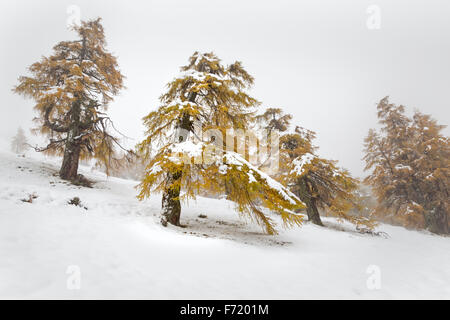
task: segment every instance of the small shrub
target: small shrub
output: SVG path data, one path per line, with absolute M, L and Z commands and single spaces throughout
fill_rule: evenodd
M 34 193 L 32 194 L 28 194 L 28 198 L 21 199 L 22 202 L 33 203 L 33 200 L 38 198 L 38 195 Z
M 87 207 L 83 205 L 79 197 L 75 197 L 71 199 L 68 202 L 69 205 L 72 205 L 84 208 L 85 210 L 89 209 Z
M 368 228 L 360 227 L 357 226 L 356 229 L 359 233 L 364 234 L 368 234 L 374 236 L 380 236 L 387 239 L 390 236 L 386 233 L 381 231 L 377 232 L 372 230 Z

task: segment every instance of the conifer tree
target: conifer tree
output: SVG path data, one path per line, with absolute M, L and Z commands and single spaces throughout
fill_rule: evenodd
M 288 114 L 284 114 L 281 108 L 267 108 L 265 112 L 261 115 L 257 116 L 257 120 L 260 122 L 267 133 L 269 135 L 275 130 L 279 132 L 284 132 L 289 129 L 290 122 L 292 119 L 292 115 Z
M 373 189 L 378 199 L 378 205 L 374 213 L 382 217 L 393 215 L 397 221 L 407 226 L 424 227 L 435 233 L 449 234 L 449 212 L 450 152 L 449 139 L 440 133 L 445 126 L 440 125 L 428 115 L 416 111 L 412 117 L 408 117 L 405 113 L 405 107 L 389 103 L 389 99 L 385 96 L 377 105 L 379 122 L 383 126 L 379 132 L 371 129 L 365 141 L 365 152 L 366 170 L 371 170 L 370 174 L 365 180 Z
M 259 164 L 259 169 L 260 169 L 272 176 L 277 174 L 279 170 L 279 165 L 272 166 L 274 164 L 279 163 L 279 138 L 280 134 L 288 130 L 292 116 L 289 114 L 285 114 L 281 108 L 267 108 L 264 113 L 256 116 L 256 121 L 255 126 L 260 133 L 260 140 L 261 142 L 265 141 L 270 144 L 274 143 L 275 148 L 261 144 L 258 146 L 260 151 L 267 149 L 267 154 L 263 160 Z
M 359 226 L 373 227 L 373 222 L 369 219 L 360 215 L 350 214 L 351 209 L 358 209 L 358 189 L 359 181 L 351 176 L 347 170 L 337 166 L 337 161 L 324 159 L 318 156 L 315 151 L 316 147 L 312 144 L 312 140 L 315 136 L 314 132 L 297 127 L 294 134 L 284 135 L 281 139 L 281 162 L 284 166 L 282 181 L 286 183 L 295 194 L 306 204 L 308 219 L 318 225 L 323 225 L 320 216 L 319 209 L 327 209 L 328 212 L 340 219 L 344 219 L 353 223 Z
M 317 147 L 312 144 L 315 137 L 315 132 L 297 126 L 294 133 L 285 133 L 280 138 L 280 160 L 281 166 L 276 178 L 284 184 L 305 203 L 308 220 L 315 224 L 323 226 L 318 209 L 326 209 L 333 215 L 359 225 L 372 226 L 372 222 L 368 219 L 359 215 L 350 214 L 350 210 L 358 208 L 358 189 L 359 181 L 351 176 L 348 171 L 337 166 L 337 161 L 327 160 L 316 155 Z M 273 131 L 286 132 L 290 125 L 291 115 L 285 113 L 280 109 L 269 108 L 259 119 L 263 120 L 261 124 L 264 128 L 269 128 Z
M 11 144 L 11 150 L 17 154 L 21 153 L 27 150 L 28 148 L 28 143 L 24 131 L 21 127 L 19 127 L 16 134 L 12 139 Z
M 244 91 L 253 84 L 253 79 L 238 61 L 225 67 L 213 53 L 201 54 L 197 52 L 190 57 L 188 65 L 181 68 L 182 74 L 169 83 L 168 90 L 161 98 L 162 105 L 144 118 L 147 138 L 139 145 L 139 151 L 148 162 L 145 176 L 139 186 L 140 192 L 138 197 L 142 199 L 154 192 L 162 192 L 162 223 L 180 226 L 181 200 L 193 198 L 203 190 L 219 195 L 226 195 L 227 199 L 235 203 L 237 211 L 249 217 L 261 225 L 270 234 L 276 233 L 274 220 L 268 215 L 268 211 L 280 214 L 285 225 L 300 225 L 302 216 L 293 213 L 294 209 L 302 207 L 302 203 L 294 194 L 254 166 L 241 155 L 234 151 L 234 139 L 227 139 L 227 130 L 246 130 L 252 121 L 259 102 Z
M 36 132 L 48 136 L 50 141 L 46 147 L 36 149 L 50 154 L 63 155 L 60 177 L 69 180 L 77 179 L 77 175 L 79 159 L 96 158 L 107 165 L 114 152 L 114 145 L 119 143 L 117 138 L 109 133 L 109 128 L 114 126 L 105 113 L 110 103 L 123 87 L 123 77 L 119 70 L 116 58 L 106 50 L 106 42 L 102 25 L 99 19 L 83 22 L 78 26 L 73 26 L 73 30 L 77 33 L 79 39 L 71 41 L 62 41 L 53 47 L 53 54 L 31 65 L 29 70 L 33 76 L 23 76 L 19 78 L 19 84 L 13 89 L 17 93 L 32 98 L 35 102 L 34 109 L 38 112 Z

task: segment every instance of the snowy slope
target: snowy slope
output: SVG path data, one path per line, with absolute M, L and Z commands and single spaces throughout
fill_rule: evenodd
M 308 224 L 300 228 L 281 231 L 279 236 L 263 235 L 259 228 L 240 219 L 227 201 L 202 198 L 183 207 L 182 223 L 188 224 L 187 228 L 162 227 L 158 222 L 160 196 L 140 203 L 136 198 L 136 182 L 106 177 L 102 174 L 83 168 L 81 172 L 97 182 L 92 190 L 66 184 L 57 177 L 58 162 L 54 160 L 41 160 L 18 157 L 12 154 L 0 153 L 0 298 L 147 298 L 224 299 L 377 298 L 450 298 L 450 238 L 446 238 L 385 225 L 378 229 L 390 234 L 388 239 L 351 232 L 351 227 L 339 225 L 332 219 L 325 219 L 327 229 Z M 366 284 L 369 277 L 367 270 L 372 265 L 379 267 L 381 289 L 370 289 Z M 72 270 L 70 266 L 76 266 L 81 272 L 81 288 L 75 291 L 66 286 Z M 78 196 L 87 210 L 66 204 L 73 196 Z M 34 193 L 38 196 L 31 204 L 20 200 Z M 208 218 L 198 218 L 199 214 L 205 214 Z

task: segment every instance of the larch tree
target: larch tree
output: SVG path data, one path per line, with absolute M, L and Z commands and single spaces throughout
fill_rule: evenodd
M 281 108 L 267 108 L 263 114 L 258 115 L 255 117 L 256 121 L 254 125 L 259 131 L 263 133 L 262 140 L 269 141 L 276 141 L 276 149 L 268 148 L 268 153 L 265 159 L 259 164 L 259 168 L 264 171 L 272 175 L 277 175 L 279 167 L 271 168 L 271 166 L 273 163 L 274 159 L 279 159 L 279 135 L 288 130 L 293 115 L 285 114 Z M 264 148 L 264 146 L 259 146 L 260 148 Z
M 78 36 L 77 40 L 63 41 L 54 46 L 52 55 L 42 58 L 39 62 L 33 63 L 29 69 L 32 76 L 23 76 L 19 78 L 19 83 L 13 90 L 17 93 L 33 99 L 38 116 L 34 119 L 38 126 L 35 131 L 49 137 L 49 144 L 45 147 L 36 149 L 50 154 L 63 155 L 63 159 L 59 174 L 61 178 L 68 180 L 74 180 L 78 178 L 78 168 L 79 160 L 93 158 L 103 162 L 107 166 L 114 153 L 114 147 L 118 142 L 117 138 L 109 132 L 113 125 L 110 119 L 105 113 L 110 103 L 123 87 L 123 76 L 119 70 L 116 57 L 106 50 L 106 40 L 100 18 L 72 27 Z
M 375 210 L 375 214 L 382 217 L 393 217 L 395 221 L 411 227 L 422 227 L 439 234 L 448 234 L 450 230 L 449 225 L 450 206 L 449 202 L 450 162 L 450 151 L 449 138 L 442 135 L 441 131 L 446 127 L 439 124 L 428 115 L 416 111 L 412 117 L 405 115 L 405 106 L 399 106 L 389 103 L 389 99 L 385 97 L 377 105 L 379 122 L 382 126 L 379 132 L 371 129 L 365 141 L 365 153 L 366 169 L 371 171 L 365 181 L 373 189 L 378 201 L 378 205 Z
M 344 219 L 360 226 L 373 227 L 371 219 L 350 213 L 351 209 L 358 209 L 358 192 L 359 181 L 351 176 L 348 171 L 337 166 L 337 161 L 323 159 L 316 154 L 317 147 L 312 144 L 315 137 L 315 132 L 297 126 L 294 133 L 285 133 L 280 138 L 280 171 L 275 177 L 289 188 L 295 195 L 299 197 L 306 206 L 307 219 L 315 224 L 322 226 L 319 209 L 325 209 L 339 219 Z M 270 109 L 266 111 L 261 118 L 263 128 L 271 127 L 274 131 L 287 132 L 292 116 L 284 113 L 281 109 Z
M 23 129 L 19 127 L 16 134 L 12 139 L 11 144 L 11 150 L 17 154 L 21 153 L 27 150 L 28 148 L 28 142 Z
M 181 68 L 182 74 L 168 84 L 168 91 L 160 97 L 162 105 L 156 110 L 149 113 L 144 119 L 144 123 L 147 128 L 146 138 L 138 147 L 140 153 L 148 162 L 144 179 L 139 186 L 140 192 L 138 198 L 142 199 L 155 192 L 162 192 L 162 223 L 180 226 L 181 200 L 193 199 L 202 191 L 225 197 L 236 204 L 237 211 L 257 222 L 270 234 L 276 233 L 275 222 L 269 215 L 269 211 L 280 215 L 285 226 L 299 225 L 303 218 L 293 211 L 303 206 L 302 202 L 291 192 L 246 160 L 244 156 L 234 151 L 236 138 L 228 136 L 230 131 L 245 130 L 254 119 L 254 114 L 260 103 L 245 92 L 253 84 L 253 79 L 245 70 L 239 61 L 226 66 L 212 53 L 201 54 L 197 52 L 190 57 L 188 65 Z
M 319 209 L 326 209 L 327 212 L 341 220 L 346 220 L 354 224 L 358 227 L 362 226 L 372 228 L 374 224 L 369 218 L 356 214 L 350 214 L 352 209 L 358 209 L 358 187 L 359 183 L 358 179 L 352 177 L 348 170 L 342 168 L 337 165 L 337 161 L 325 159 L 318 156 L 315 152 L 316 148 L 312 143 L 312 138 L 316 135 L 311 131 L 296 127 L 296 134 L 286 135 L 281 138 L 281 161 L 284 165 L 282 180 L 307 206 L 307 211 L 308 219 L 315 224 L 319 225 L 323 225 L 320 216 Z
M 267 108 L 263 114 L 257 116 L 256 118 L 258 121 L 266 131 L 269 136 L 273 131 L 284 132 L 289 129 L 290 123 L 292 119 L 292 115 L 288 114 L 284 114 L 283 110 L 280 108 Z

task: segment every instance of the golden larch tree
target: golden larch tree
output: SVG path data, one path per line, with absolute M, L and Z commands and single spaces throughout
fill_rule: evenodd
M 100 18 L 72 27 L 78 36 L 77 40 L 63 41 L 54 46 L 52 55 L 42 58 L 39 62 L 33 63 L 29 69 L 32 76 L 23 76 L 19 78 L 19 83 L 13 90 L 17 93 L 32 98 L 35 102 L 34 109 L 39 113 L 35 120 L 38 125 L 35 131 L 49 137 L 49 144 L 45 147 L 36 150 L 64 156 L 59 174 L 62 179 L 73 180 L 77 178 L 78 164 L 80 159 L 96 158 L 107 166 L 114 153 L 114 145 L 119 143 L 117 138 L 109 133 L 108 129 L 113 127 L 111 120 L 105 113 L 109 104 L 123 87 L 123 81 L 124 77 L 119 70 L 116 57 L 106 50 L 106 41 Z
M 188 65 L 181 68 L 182 74 L 168 84 L 168 91 L 160 97 L 162 105 L 144 118 L 144 123 L 147 128 L 145 140 L 138 146 L 140 153 L 148 162 L 145 176 L 139 187 L 140 192 L 138 197 L 142 199 L 156 192 L 162 192 L 162 223 L 180 226 L 181 200 L 194 198 L 201 192 L 224 196 L 235 203 L 237 211 L 259 223 L 270 234 L 276 233 L 274 220 L 270 216 L 270 211 L 279 214 L 286 226 L 299 225 L 303 219 L 293 211 L 304 206 L 294 194 L 254 166 L 241 155 L 236 152 L 225 137 L 228 130 L 246 130 L 254 118 L 259 102 L 244 91 L 253 84 L 253 79 L 245 70 L 239 61 L 226 66 L 212 53 L 203 54 L 196 52 L 190 57 Z
M 378 200 L 378 204 L 374 213 L 383 218 L 391 218 L 395 222 L 411 227 L 425 228 L 435 233 L 442 234 L 448 234 L 450 230 L 449 226 L 450 204 L 449 186 L 450 182 L 450 148 L 449 139 L 440 132 L 446 127 L 439 124 L 429 116 L 416 111 L 411 118 L 406 115 L 404 106 L 390 103 L 388 97 L 384 97 L 377 105 L 379 122 L 382 126 L 379 131 L 371 129 L 365 140 L 365 155 L 366 169 L 371 172 L 364 181 L 371 186 Z
M 350 214 L 351 210 L 358 212 L 359 206 L 358 191 L 359 181 L 351 176 L 348 171 L 337 166 L 337 161 L 330 160 L 322 158 L 317 155 L 317 148 L 313 143 L 316 134 L 312 131 L 296 126 L 294 133 L 287 133 L 292 116 L 284 113 L 282 109 L 276 108 L 268 108 L 259 118 L 261 126 L 271 134 L 277 132 L 281 134 L 279 155 L 280 159 L 280 171 L 273 176 L 288 187 L 306 206 L 307 219 L 317 225 L 323 225 L 318 209 L 323 209 L 340 219 L 344 219 L 357 225 L 372 228 L 374 223 L 369 219 L 357 214 Z

